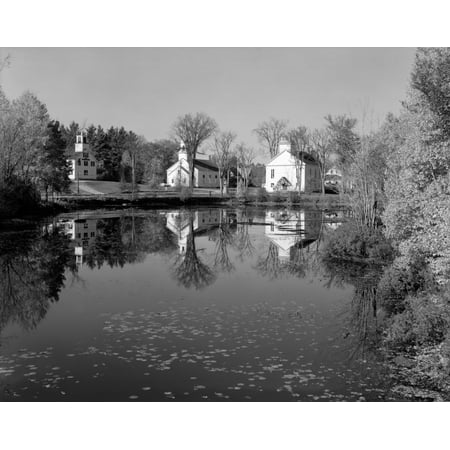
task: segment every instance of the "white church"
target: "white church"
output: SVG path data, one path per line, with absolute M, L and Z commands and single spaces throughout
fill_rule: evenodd
M 204 155 L 198 153 L 197 157 L 194 161 L 194 187 L 201 188 L 217 188 L 220 186 L 219 171 L 217 167 L 209 158 Z M 166 170 L 167 184 L 174 187 L 177 186 L 189 186 L 189 168 L 185 144 L 181 141 L 178 156 L 178 161 Z
M 282 139 L 279 145 L 278 153 L 266 166 L 266 180 L 265 187 L 267 192 L 271 192 L 283 190 L 286 191 L 299 191 L 299 187 L 302 192 L 317 192 L 321 191 L 321 187 L 320 168 L 318 163 L 309 153 L 304 153 L 301 162 L 297 161 L 291 151 L 291 145 L 288 140 Z M 297 175 L 301 173 L 300 177 Z
M 85 130 L 82 130 L 76 134 L 76 141 L 74 150 L 69 152 L 67 159 L 69 166 L 69 179 L 74 180 L 95 180 L 97 177 L 97 167 L 98 163 L 95 157 L 95 155 L 87 141 L 87 134 Z

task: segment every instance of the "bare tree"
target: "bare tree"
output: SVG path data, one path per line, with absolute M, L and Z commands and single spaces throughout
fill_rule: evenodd
M 297 189 L 300 194 L 302 186 L 301 187 L 302 174 L 304 166 L 303 162 L 304 154 L 308 152 L 310 145 L 310 135 L 308 129 L 304 126 L 299 126 L 290 130 L 288 133 L 289 140 L 291 144 L 291 153 L 295 160 L 296 171 L 297 181 Z
M 172 127 L 173 134 L 185 144 L 190 174 L 189 179 L 189 188 L 192 189 L 194 185 L 194 162 L 200 145 L 213 135 L 217 128 L 215 120 L 203 113 L 196 113 L 195 115 L 191 114 L 187 114 L 178 118 Z
M 134 200 L 134 195 L 136 188 L 136 166 L 142 159 L 143 154 L 145 151 L 147 142 L 144 136 L 139 136 L 132 132 L 129 132 L 126 139 L 125 145 L 125 149 L 122 155 L 122 165 L 131 167 L 132 177 L 132 197 Z
M 257 128 L 253 130 L 257 136 L 259 141 L 266 147 L 269 152 L 270 156 L 273 157 L 277 154 L 280 141 L 286 133 L 288 121 L 271 118 L 268 121 L 263 122 L 259 124 Z
M 249 182 L 249 178 L 253 161 L 255 157 L 255 153 L 253 148 L 248 146 L 243 143 L 236 146 L 235 152 L 237 160 L 238 168 L 238 172 L 243 182 L 245 191 L 247 190 Z
M 217 165 L 219 172 L 220 191 L 223 196 L 223 181 L 225 172 L 229 169 L 232 153 L 231 146 L 237 135 L 230 131 L 218 133 L 214 137 L 213 150 L 214 160 Z M 227 192 L 228 190 L 228 184 L 227 186 Z
M 311 136 L 312 150 L 313 155 L 316 159 L 319 165 L 320 176 L 321 180 L 321 185 L 322 195 L 326 194 L 325 193 L 325 176 L 329 166 L 330 162 L 330 157 L 332 153 L 331 138 L 330 134 L 328 130 L 317 130 L 317 129 L 312 132 Z

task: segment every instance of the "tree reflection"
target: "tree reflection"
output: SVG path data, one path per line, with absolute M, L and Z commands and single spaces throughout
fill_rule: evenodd
M 170 253 L 175 249 L 176 245 L 170 231 L 166 229 L 164 219 L 158 214 L 148 214 L 144 217 L 136 216 L 132 210 L 126 216 L 97 220 L 97 235 L 85 258 L 86 265 L 90 268 L 100 268 L 105 264 L 111 267 L 122 267 L 126 264 L 141 262 L 148 253 Z
M 240 223 L 237 227 L 237 231 L 236 238 L 234 242 L 234 246 L 238 251 L 238 256 L 241 262 L 247 259 L 252 257 L 255 249 L 252 243 L 251 238 L 249 232 L 249 223 L 247 222 L 245 223 Z
M 216 232 L 216 241 L 214 263 L 214 267 L 220 270 L 228 273 L 234 271 L 236 266 L 231 262 L 228 251 L 228 246 L 233 243 L 234 239 L 230 225 L 226 221 L 224 217 L 224 210 L 220 210 L 220 218 L 219 225 Z
M 186 245 L 184 250 L 175 260 L 173 272 L 174 276 L 178 283 L 187 288 L 195 287 L 197 289 L 202 289 L 213 283 L 215 279 L 215 273 L 198 257 L 196 246 L 194 232 L 194 218 L 193 214 L 190 210 L 187 214 L 188 224 L 188 233 L 186 239 Z
M 330 261 L 326 260 L 322 262 L 328 278 L 327 287 L 336 286 L 351 285 L 355 288 L 349 309 L 349 317 L 346 325 L 348 329 L 345 337 L 351 337 L 352 347 L 351 358 L 366 358 L 372 354 L 377 347 L 380 338 L 379 319 L 379 310 L 377 307 L 377 286 L 381 276 L 382 270 L 380 266 L 356 264 L 356 263 L 337 261 Z
M 56 228 L 46 226 L 41 237 L 38 232 L 21 234 L 20 239 L 9 240 L 8 235 L 0 235 L 0 330 L 9 323 L 16 323 L 27 329 L 33 329 L 45 316 L 52 302 L 58 301 L 60 292 L 66 282 L 66 268 L 73 273 L 77 271 L 70 244 L 70 239 Z
M 257 271 L 263 276 L 271 279 L 275 279 L 279 277 L 284 273 L 286 268 L 285 264 L 281 263 L 279 259 L 279 250 L 277 246 L 272 242 L 269 243 L 268 251 L 266 257 L 259 258 L 256 267 Z

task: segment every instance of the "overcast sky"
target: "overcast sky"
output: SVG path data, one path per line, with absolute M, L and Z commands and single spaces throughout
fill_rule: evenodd
M 106 128 L 112 125 L 125 127 L 143 135 L 150 140 L 169 137 L 171 123 L 182 113 L 202 111 L 215 118 L 222 129 L 236 131 L 240 140 L 259 148 L 252 131 L 258 123 L 272 116 L 288 120 L 292 126 L 301 124 L 311 127 L 322 127 L 324 115 L 345 113 L 360 118 L 364 109 L 368 112 L 375 127 L 390 112 L 397 112 L 406 93 L 415 50 L 410 48 L 151 48 L 2 48 L 0 56 L 11 55 L 11 65 L 1 73 L 0 82 L 7 95 L 13 98 L 28 89 L 35 93 L 47 106 L 51 117 L 67 124 L 73 120 L 83 124 L 99 124 Z

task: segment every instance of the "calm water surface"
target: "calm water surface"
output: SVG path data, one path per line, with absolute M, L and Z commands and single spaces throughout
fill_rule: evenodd
M 5 401 L 32 400 L 142 400 L 147 401 L 252 400 L 307 401 L 322 400 L 389 400 L 387 369 L 376 353 L 376 305 L 371 295 L 370 276 L 353 268 L 334 267 L 321 262 L 320 251 L 327 237 L 339 224 L 340 213 L 327 214 L 317 211 L 254 208 L 246 209 L 203 208 L 190 210 L 95 212 L 61 216 L 36 225 L 33 231 L 0 234 L 0 398 Z

